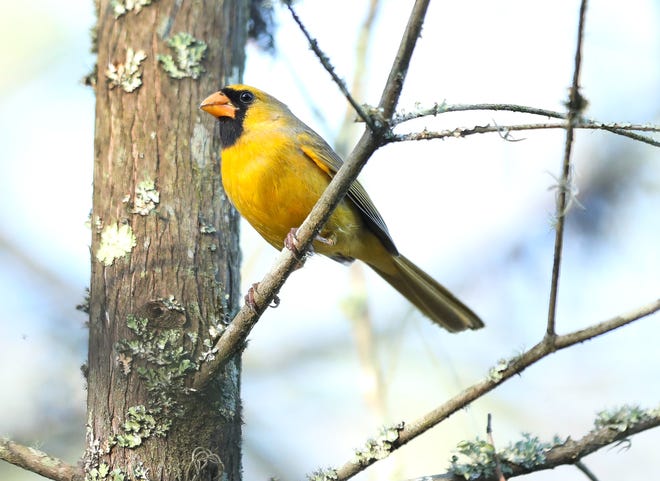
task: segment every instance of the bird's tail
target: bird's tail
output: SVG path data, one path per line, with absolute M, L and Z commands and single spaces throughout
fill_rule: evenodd
M 456 332 L 468 329 L 478 329 L 484 326 L 480 318 L 469 308 L 430 276 L 402 255 L 393 255 L 392 260 L 392 266 L 387 266 L 387 272 L 375 265 L 369 264 L 371 268 L 405 297 L 423 313 L 433 321 L 451 332 Z

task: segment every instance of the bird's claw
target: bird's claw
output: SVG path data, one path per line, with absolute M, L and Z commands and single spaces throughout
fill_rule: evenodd
M 301 258 L 301 254 L 298 241 L 296 234 L 297 234 L 297 228 L 291 228 L 284 240 L 284 246 L 289 250 L 294 253 L 295 257 L 299 259 Z
M 258 307 L 254 296 L 257 289 L 260 283 L 253 283 L 251 287 L 249 288 L 248 292 L 245 296 L 245 302 L 248 307 L 254 314 L 258 314 Z M 280 299 L 276 294 L 273 298 L 272 302 L 268 307 L 274 308 L 278 307 L 280 303 Z
M 330 238 L 322 237 L 322 236 L 318 234 L 315 236 L 315 240 L 328 246 L 334 246 L 335 244 L 335 240 Z
M 297 238 L 297 228 L 292 228 L 289 232 L 285 238 L 284 242 L 284 246 L 295 254 L 298 259 L 302 259 L 302 255 L 299 246 L 299 242 Z M 315 240 L 323 244 L 330 246 L 335 246 L 335 241 L 330 238 L 322 237 L 321 235 L 317 234 L 314 239 Z M 308 249 L 309 255 L 314 254 L 314 249 L 311 243 Z
M 259 283 L 253 283 L 244 298 L 246 304 L 254 314 L 258 314 L 258 307 L 256 303 L 254 295 Z

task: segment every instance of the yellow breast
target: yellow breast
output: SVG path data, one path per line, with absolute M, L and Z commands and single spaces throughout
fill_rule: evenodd
M 245 134 L 235 145 L 222 152 L 222 175 L 225 191 L 236 208 L 247 221 L 270 243 L 277 248 L 281 248 L 285 237 L 291 229 L 299 227 L 329 182 L 329 177 L 313 165 L 286 135 L 271 131 L 266 137 L 257 139 Z

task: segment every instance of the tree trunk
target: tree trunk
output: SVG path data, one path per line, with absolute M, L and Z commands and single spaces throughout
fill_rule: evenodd
M 227 82 L 239 80 L 242 73 L 247 23 L 246 0 L 163 0 L 133 2 L 102 0 L 98 3 L 98 65 L 96 116 L 89 357 L 87 449 L 84 462 L 88 480 L 240 479 L 240 357 L 228 363 L 203 393 L 187 389 L 194 371 L 213 354 L 210 347 L 236 309 L 239 278 L 238 218 L 222 191 L 219 167 L 219 146 L 212 118 L 197 110 L 201 100 Z

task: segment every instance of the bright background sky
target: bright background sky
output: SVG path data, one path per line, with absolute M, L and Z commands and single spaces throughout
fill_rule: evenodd
M 382 424 L 415 419 L 486 374 L 495 363 L 535 344 L 544 332 L 552 258 L 554 192 L 551 188 L 560 170 L 564 132 L 514 134 L 522 142 L 505 142 L 496 135 L 388 146 L 377 152 L 361 176 L 400 250 L 466 301 L 488 324 L 485 330 L 453 336 L 431 325 L 376 276 L 360 266 L 349 269 L 318 257 L 291 278 L 281 293 L 282 306 L 267 313 L 255 329 L 244 359 L 245 479 L 299 479 L 316 468 L 340 465 Z M 79 367 L 86 359 L 85 316 L 74 310 L 88 284 L 90 233 L 84 224 L 91 207 L 94 94 L 79 81 L 93 67 L 88 31 L 93 22 L 91 0 L 29 0 L 3 4 L 0 31 L 3 47 L 0 59 L 0 282 L 0 433 L 75 462 L 83 451 L 85 393 Z M 581 205 L 570 212 L 559 296 L 558 330 L 565 333 L 651 302 L 660 292 L 660 173 L 658 149 L 609 134 L 581 131 L 575 145 L 575 172 Z M 579 2 L 473 1 L 433 1 L 413 61 L 400 105 L 408 110 L 445 99 L 450 103 L 505 102 L 562 110 L 571 79 Z M 657 407 L 660 397 L 658 378 L 660 318 L 657 314 L 625 329 L 558 354 L 528 370 L 391 457 L 382 467 L 363 472 L 361 479 L 385 475 L 397 480 L 445 471 L 453 447 L 462 439 L 484 436 L 487 412 L 493 413 L 496 444 L 503 446 L 528 431 L 548 440 L 555 434 L 579 438 L 589 430 L 596 412 L 628 402 Z M 660 104 L 660 2 L 603 0 L 589 5 L 584 50 L 583 93 L 589 101 L 588 116 L 604 121 L 659 122 Z M 277 54 L 269 57 L 250 44 L 245 81 L 275 95 L 331 143 L 337 137 L 347 104 L 316 60 L 286 11 L 277 9 Z M 356 39 L 368 1 L 306 2 L 299 2 L 296 9 L 344 79 L 353 77 Z M 366 96 L 359 101 L 377 103 L 412 1 L 384 1 L 375 23 L 364 76 Z M 658 430 L 632 438 L 631 450 L 606 450 L 585 460 L 601 479 L 635 479 L 660 471 L 657 458 Z M 364 287 L 376 334 L 374 347 L 386 394 L 372 401 L 374 376 L 358 358 L 356 337 L 343 305 Z M 247 224 L 243 225 L 244 286 L 260 279 L 277 255 Z M 487 113 L 476 115 L 452 114 L 410 126 L 428 129 L 535 120 L 524 116 Z M 560 468 L 560 472 L 536 474 L 533 479 L 585 479 L 575 468 Z M 37 479 L 2 463 L 0 469 L 2 479 Z

